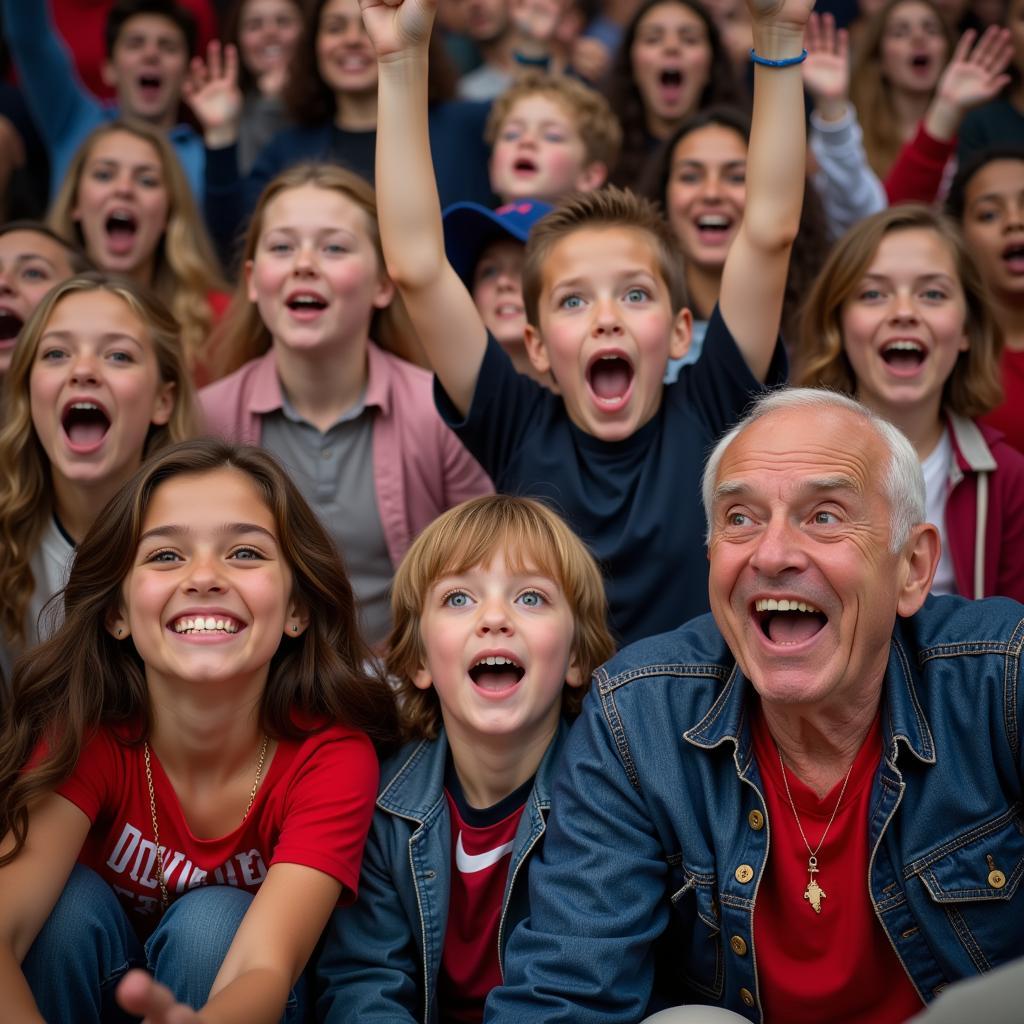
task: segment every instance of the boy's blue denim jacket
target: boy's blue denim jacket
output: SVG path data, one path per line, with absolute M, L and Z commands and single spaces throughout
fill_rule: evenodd
M 428 1024 L 439 1021 L 437 990 L 447 920 L 452 856 L 450 816 L 443 789 L 448 744 L 443 729 L 437 740 L 410 742 L 382 766 L 381 786 L 364 856 L 358 899 L 352 907 L 337 910 L 332 917 L 316 970 L 323 992 L 317 1003 L 318 1019 L 333 1024 L 340 1022 L 422 1021 Z M 545 833 L 555 761 L 569 731 L 562 722 L 539 767 L 515 836 L 500 922 L 498 958 L 502 964 L 510 930 L 527 914 L 527 868 Z
M 657 952 L 660 984 L 671 971 L 674 1001 L 722 1005 L 754 1021 L 762 1020 L 753 913 L 772 836 L 750 733 L 751 686 L 737 667 L 710 615 L 672 632 L 631 646 L 601 670 L 565 748 L 543 850 L 530 869 L 530 917 L 514 931 L 507 948 L 504 986 L 490 993 L 486 1022 L 635 1022 L 644 1016 L 651 998 Z M 882 696 L 883 753 L 870 796 L 868 893 L 889 941 L 922 999 L 929 1002 L 946 984 L 1024 955 L 1024 810 L 1022 806 L 1022 696 L 1019 682 L 1024 606 L 1002 598 L 971 602 L 957 598 L 930 599 L 916 616 L 896 621 Z

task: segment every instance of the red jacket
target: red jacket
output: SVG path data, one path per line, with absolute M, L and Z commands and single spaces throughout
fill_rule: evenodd
M 1006 596 L 1024 602 L 1024 456 L 1009 445 L 998 430 L 948 411 L 947 418 L 953 450 L 949 479 L 950 489 L 946 506 L 946 531 L 958 593 L 966 597 Z

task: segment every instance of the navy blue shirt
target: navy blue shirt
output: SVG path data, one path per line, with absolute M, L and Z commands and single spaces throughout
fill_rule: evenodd
M 490 338 L 468 415 L 463 420 L 435 378 L 435 400 L 440 414 L 490 475 L 498 491 L 539 498 L 561 514 L 595 554 L 605 575 L 612 629 L 624 643 L 671 629 L 709 609 L 705 525 L 700 489 L 704 462 L 718 437 L 740 419 L 747 405 L 766 387 L 785 381 L 786 359 L 781 344 L 777 345 L 765 386 L 752 375 L 716 307 L 708 324 L 702 356 L 695 364 L 683 367 L 676 382 L 665 386 L 662 404 L 655 416 L 628 439 L 609 443 L 580 430 L 571 420 L 561 398 L 516 371 L 496 340 Z

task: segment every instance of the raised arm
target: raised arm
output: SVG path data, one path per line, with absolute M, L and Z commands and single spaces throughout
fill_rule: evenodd
M 743 219 L 724 266 L 719 304 L 722 315 L 755 378 L 765 380 L 778 334 L 790 254 L 799 224 L 806 170 L 803 86 L 800 66 L 796 62 L 785 67 L 755 65 L 753 112 L 746 173 L 746 203 Z M 754 50 L 759 57 L 777 62 L 801 57 L 804 31 L 814 0 L 747 0 L 752 19 Z
M 427 51 L 437 0 L 361 0 L 364 22 L 378 54 L 379 82 L 376 176 L 379 221 L 387 271 L 399 289 L 434 372 L 456 408 L 464 415 L 469 410 L 486 346 L 486 330 L 472 299 L 445 257 L 440 207 L 431 158 L 428 130 L 427 81 Z

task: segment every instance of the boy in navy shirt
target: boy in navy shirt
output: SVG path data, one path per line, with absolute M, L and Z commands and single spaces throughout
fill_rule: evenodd
M 702 358 L 668 387 L 662 381 L 669 357 L 680 357 L 689 346 L 692 317 L 685 304 L 681 260 L 672 235 L 653 207 L 628 193 L 608 189 L 579 196 L 537 224 L 528 242 L 524 275 L 528 356 L 538 372 L 551 372 L 558 396 L 514 372 L 506 355 L 489 336 L 465 287 L 446 260 L 427 136 L 427 45 L 434 14 L 434 0 L 362 0 L 364 19 L 379 60 L 377 178 L 380 224 L 388 272 L 401 292 L 437 378 L 437 402 L 442 414 L 502 490 L 542 497 L 563 513 L 604 565 L 613 625 L 625 641 L 660 632 L 709 609 L 699 484 L 705 452 L 765 384 L 782 382 L 786 364 L 777 337 L 790 250 L 797 230 L 803 191 L 805 150 L 800 34 L 775 23 L 772 14 L 752 10 L 755 41 L 762 64 L 757 68 L 745 214 L 724 268 L 719 309 L 712 315 Z

